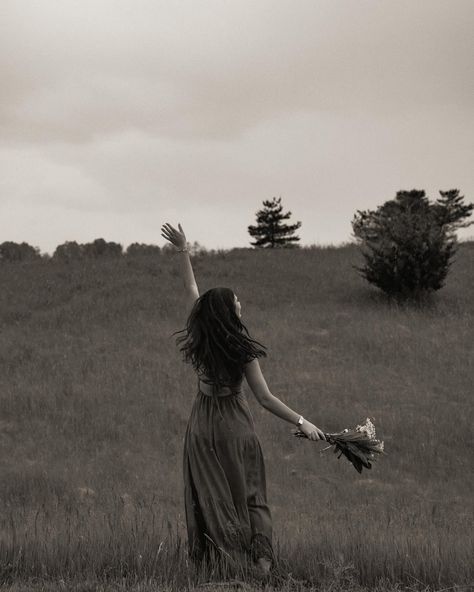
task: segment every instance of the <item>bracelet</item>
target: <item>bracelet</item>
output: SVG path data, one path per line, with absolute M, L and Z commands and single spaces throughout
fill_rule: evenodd
M 177 252 L 188 252 L 188 249 L 186 245 L 185 247 L 181 249 L 177 249 Z

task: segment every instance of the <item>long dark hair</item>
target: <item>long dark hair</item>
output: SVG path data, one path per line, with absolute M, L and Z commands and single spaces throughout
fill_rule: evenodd
M 230 386 L 241 379 L 244 364 L 255 358 L 266 357 L 265 346 L 250 337 L 248 330 L 240 320 L 235 311 L 234 291 L 225 287 L 217 287 L 208 290 L 196 300 L 187 320 L 186 328 L 171 334 L 186 333 L 176 339 L 176 344 L 185 343 L 180 349 L 183 353 L 183 360 L 187 363 L 191 362 L 196 372 L 203 372 L 212 382 L 213 395 L 224 386 Z

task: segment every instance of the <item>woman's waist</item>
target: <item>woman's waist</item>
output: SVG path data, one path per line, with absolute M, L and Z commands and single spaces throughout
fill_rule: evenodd
M 221 385 L 220 390 L 216 393 L 216 397 L 223 398 L 231 396 L 235 396 L 243 393 L 243 389 L 242 385 L 243 375 L 240 380 Z M 204 393 L 202 394 L 206 396 L 213 397 L 213 388 L 216 384 L 203 374 L 198 374 L 198 391 Z
M 220 392 L 214 394 L 216 395 L 214 395 L 210 392 L 205 392 L 200 388 L 199 387 L 198 392 L 206 397 L 211 398 L 215 396 L 220 399 L 241 396 L 243 395 L 243 390 L 242 388 L 230 391 Z

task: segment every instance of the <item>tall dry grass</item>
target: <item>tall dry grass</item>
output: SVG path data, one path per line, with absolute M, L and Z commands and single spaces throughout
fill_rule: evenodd
M 351 266 L 363 262 L 355 247 L 262 251 L 242 249 L 192 258 L 200 293 L 219 284 L 233 288 L 242 303 L 242 319 L 254 337 L 268 346 L 268 357 L 260 363 L 272 393 L 325 431 L 339 431 L 371 416 L 389 454 L 360 476 L 348 462 L 328 452 L 318 453 L 325 445 L 293 438 L 291 426 L 259 407 L 247 385 L 246 391 L 266 461 L 268 495 L 274 521 L 274 541 L 284 574 L 311 584 L 344 589 L 388 585 L 439 589 L 452 585 L 466 586 L 474 582 L 472 431 L 474 243 L 462 244 L 444 288 L 425 307 L 393 305 L 360 278 Z M 5 583 L 24 578 L 153 578 L 171 591 L 189 587 L 198 580 L 187 560 L 181 465 L 184 432 L 198 384 L 192 368 L 183 364 L 171 333 L 184 327 L 186 315 L 176 256 L 162 256 L 60 265 L 50 262 L 0 265 L 0 410 L 1 469 L 0 578 Z

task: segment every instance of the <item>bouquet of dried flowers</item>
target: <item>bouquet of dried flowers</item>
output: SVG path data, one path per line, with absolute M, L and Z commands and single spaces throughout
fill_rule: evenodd
M 375 427 L 368 417 L 364 425 L 358 425 L 352 429 L 345 429 L 341 432 L 337 433 L 325 433 L 326 440 L 331 444 L 320 452 L 322 452 L 334 446 L 334 453 L 340 452 L 338 458 L 344 455 L 353 465 L 360 474 L 363 467 L 371 470 L 371 461 L 377 460 L 375 454 L 386 454 L 384 451 L 384 442 L 380 441 L 375 438 Z M 299 429 L 293 431 L 294 436 L 307 438 L 307 436 Z

